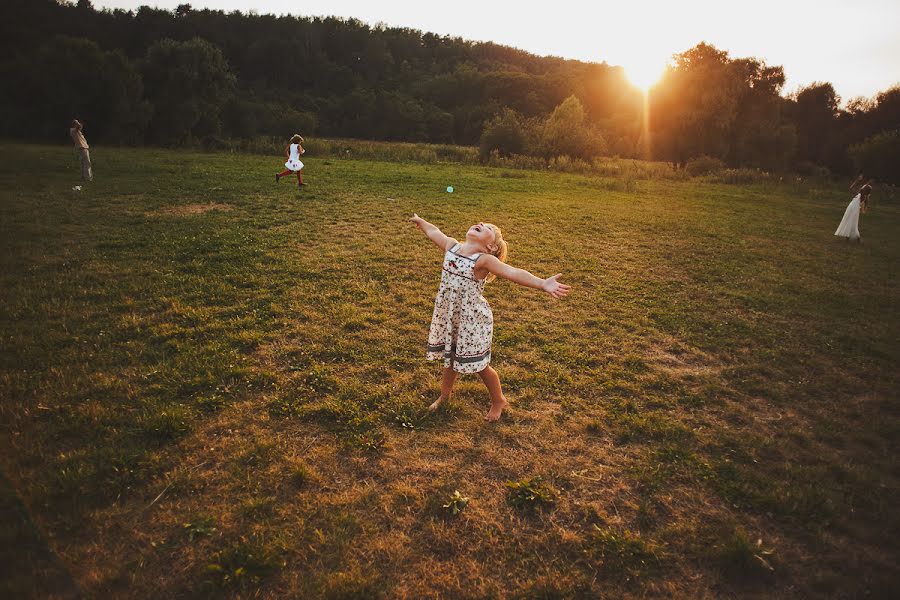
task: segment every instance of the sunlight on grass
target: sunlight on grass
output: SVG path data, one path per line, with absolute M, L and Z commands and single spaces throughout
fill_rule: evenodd
M 616 160 L 475 166 L 473 150 L 372 143 L 341 159 L 339 141 L 312 142 L 303 191 L 270 181 L 279 156 L 96 148 L 95 182 L 76 196 L 67 171 L 47 173 L 43 165 L 64 163 L 66 148 L 6 145 L 1 151 L 0 223 L 3 227 L 0 380 L 4 506 L 16 519 L 2 546 L 28 552 L 1 554 L 7 564 L 48 575 L 11 580 L 10 597 L 27 595 L 38 578 L 57 595 L 160 597 L 207 595 L 418 597 L 571 596 L 882 595 L 891 586 L 890 532 L 897 527 L 896 410 L 900 291 L 893 273 L 900 257 L 898 196 L 887 188 L 860 224 L 866 243 L 849 246 L 831 235 L 847 201 L 842 184 L 726 170 L 694 177 L 663 164 Z M 481 421 L 489 401 L 478 379 L 464 376 L 451 403 L 435 414 L 425 410 L 438 393 L 437 373 L 421 352 L 440 276 L 440 257 L 406 221 L 415 211 L 457 236 L 474 222 L 489 219 L 503 228 L 513 264 L 543 275 L 562 272 L 575 291 L 562 303 L 498 280 L 485 288 L 496 318 L 494 359 L 512 406 L 495 426 Z M 844 570 L 847 545 L 873 560 Z

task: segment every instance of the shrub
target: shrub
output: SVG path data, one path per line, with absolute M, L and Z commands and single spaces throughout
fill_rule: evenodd
M 685 168 L 688 174 L 692 177 L 704 176 L 716 173 L 724 169 L 726 165 L 719 159 L 705 155 L 690 159 Z
M 900 130 L 886 131 L 866 139 L 865 141 L 850 148 L 849 153 L 857 170 L 880 181 L 896 184 L 900 184 Z
M 541 476 L 536 476 L 531 478 L 521 480 L 517 482 L 509 481 L 505 484 L 508 490 L 508 500 L 510 504 L 520 509 L 527 510 L 533 510 L 552 506 L 556 502 L 557 491 L 551 486 L 543 482 Z
M 491 155 L 495 154 L 501 157 L 509 157 L 515 154 L 519 154 L 524 150 L 526 140 L 524 131 L 517 113 L 510 109 L 504 109 L 501 113 L 493 118 L 486 124 L 480 140 L 479 157 L 484 163 Z
M 607 148 L 605 141 L 599 133 L 592 129 L 586 121 L 586 114 L 580 101 L 574 96 L 570 96 L 554 109 L 545 122 L 536 128 L 536 133 L 532 137 L 538 145 L 532 148 L 530 153 L 542 156 L 548 161 L 552 158 L 565 156 L 575 159 L 589 160 L 596 156 L 604 154 Z
M 200 143 L 203 150 L 207 152 L 217 152 L 227 150 L 229 147 L 229 143 L 224 139 L 215 135 L 207 135 L 202 138 Z

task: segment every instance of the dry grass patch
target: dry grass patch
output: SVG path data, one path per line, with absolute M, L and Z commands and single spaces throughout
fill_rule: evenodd
M 214 202 L 210 203 L 203 203 L 183 205 L 178 205 L 165 207 L 146 213 L 146 215 L 151 217 L 168 216 L 191 216 L 200 215 L 212 211 L 218 211 L 227 212 L 233 210 L 235 206 L 225 203 L 219 203 Z
M 895 236 L 900 211 L 886 202 L 867 218 L 865 246 L 834 245 L 828 237 L 844 206 L 799 188 L 723 186 L 635 177 L 627 181 L 538 173 L 512 179 L 482 168 L 309 159 L 310 184 L 301 194 L 252 177 L 272 165 L 267 158 L 181 154 L 145 149 L 147 171 L 134 174 L 129 150 L 116 155 L 80 207 L 29 185 L 29 147 L 8 153 L 0 216 L 11 226 L 0 270 L 0 396 L 0 463 L 24 512 L 49 542 L 34 557 L 34 578 L 54 560 L 73 575 L 73 586 L 87 597 L 617 597 L 884 597 L 898 568 L 893 503 L 900 488 L 891 459 L 897 452 L 898 287 L 886 275 L 900 257 Z M 405 220 L 417 211 L 455 235 L 486 217 L 502 226 L 512 245 L 512 262 L 542 275 L 562 271 L 576 291 L 562 303 L 499 281 L 485 289 L 496 318 L 494 362 L 513 407 L 496 425 L 481 421 L 489 400 L 477 377 L 462 377 L 451 403 L 433 415 L 424 410 L 437 396 L 439 369 L 421 354 L 440 274 L 440 257 Z M 144 218 L 175 201 L 205 207 L 207 218 Z M 10 597 L 29 596 L 29 577 L 17 577 Z M 750 223 L 757 239 L 742 238 Z M 449 179 L 459 193 L 443 193 Z

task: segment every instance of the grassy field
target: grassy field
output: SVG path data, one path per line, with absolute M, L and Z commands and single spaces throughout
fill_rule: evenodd
M 417 164 L 307 157 L 306 189 L 273 180 L 279 157 L 93 148 L 96 182 L 74 192 L 77 170 L 70 149 L 6 144 L 0 148 L 0 232 L 2 236 L 0 392 L 0 597 L 538 598 L 657 597 L 896 598 L 900 565 L 898 366 L 900 362 L 900 195 L 879 188 L 861 226 L 863 245 L 832 237 L 849 199 L 843 186 L 799 182 L 740 185 L 652 177 L 653 168 L 637 169 L 649 178 L 563 174 L 448 164 Z M 438 394 L 438 368 L 424 360 L 424 343 L 440 275 L 441 254 L 406 220 L 415 211 L 455 236 L 482 219 L 503 227 L 512 263 L 545 277 L 561 270 L 574 292 L 562 302 L 500 280 L 485 289 L 496 318 L 494 363 L 512 407 L 497 425 L 481 421 L 489 400 L 477 377 L 463 377 L 451 406 L 431 416 L 423 410 Z

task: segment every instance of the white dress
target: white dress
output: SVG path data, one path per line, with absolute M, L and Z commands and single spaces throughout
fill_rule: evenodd
M 445 252 L 441 284 L 437 295 L 427 342 L 427 360 L 442 360 L 444 368 L 451 368 L 458 373 L 478 373 L 490 364 L 493 327 L 493 315 L 490 307 L 483 294 L 485 279 L 475 280 L 474 275 L 475 264 L 480 254 L 468 256 L 457 253 L 462 245 L 458 243 Z
M 285 163 L 285 167 L 289 170 L 296 172 L 302 169 L 304 165 L 299 159 L 299 144 L 290 144 L 290 153 L 288 161 Z
M 861 197 L 858 193 L 852 200 L 845 211 L 844 215 L 834 235 L 851 239 L 860 239 L 858 224 L 861 206 L 860 205 Z

